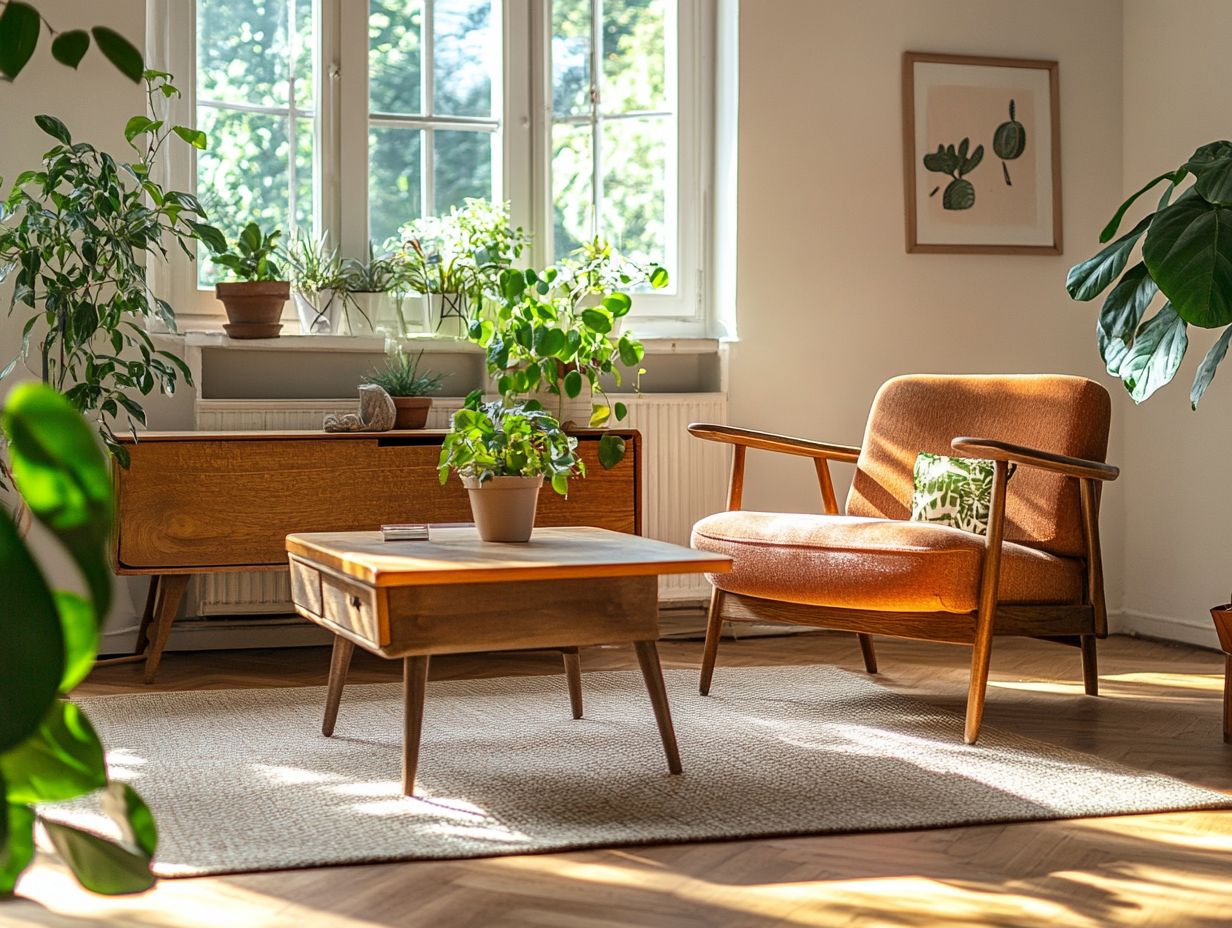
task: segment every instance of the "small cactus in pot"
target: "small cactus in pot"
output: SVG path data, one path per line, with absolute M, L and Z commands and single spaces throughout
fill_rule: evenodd
M 964 138 L 956 149 L 954 145 L 938 145 L 937 151 L 924 155 L 923 160 L 924 167 L 930 171 L 945 174 L 953 178 L 943 192 L 942 207 L 948 210 L 962 210 L 971 208 L 974 204 L 976 195 L 974 186 L 965 177 L 981 163 L 984 152 L 983 146 L 979 144 L 969 155 L 969 138 Z M 934 196 L 940 188 L 936 186 L 929 195 Z
M 1024 153 L 1026 142 L 1026 130 L 1022 123 L 1017 121 L 1015 100 L 1011 99 L 1008 106 L 1009 120 L 999 125 L 995 132 L 993 142 L 993 151 L 1002 161 L 1003 174 L 1006 186 L 1013 186 L 1006 162 L 1010 160 L 1015 160 Z

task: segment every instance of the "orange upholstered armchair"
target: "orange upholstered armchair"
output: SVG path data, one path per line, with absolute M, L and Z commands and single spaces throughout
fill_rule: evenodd
M 993 635 L 1015 635 L 1048 639 L 1080 648 L 1086 693 L 1097 695 L 1096 639 L 1107 636 L 1098 526 L 1099 482 L 1117 478 L 1118 469 L 1105 463 L 1111 399 L 1099 384 L 1073 376 L 918 376 L 895 377 L 874 398 L 862 447 L 830 444 L 719 425 L 690 425 L 693 436 L 735 446 L 727 511 L 702 519 L 693 528 L 693 547 L 731 556 L 733 571 L 710 577 L 713 587 L 700 687 L 708 695 L 723 621 L 771 619 L 858 633 L 867 671 L 876 672 L 873 634 L 961 643 L 973 648 L 964 740 L 974 744 L 981 725 Z M 930 522 L 910 521 L 914 463 L 919 452 L 992 459 L 994 466 L 988 530 L 985 536 Z M 789 514 L 740 511 L 746 450 L 750 448 L 813 458 L 826 514 Z M 828 462 L 856 464 L 845 515 L 839 513 Z

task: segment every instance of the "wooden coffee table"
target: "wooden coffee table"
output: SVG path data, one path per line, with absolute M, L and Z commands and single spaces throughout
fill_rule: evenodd
M 349 663 L 355 644 L 383 657 L 404 660 L 405 715 L 402 785 L 404 794 L 413 795 L 430 655 L 528 649 L 562 649 L 575 718 L 581 715 L 579 646 L 629 643 L 635 646 L 671 772 L 680 773 L 681 767 L 656 645 L 658 634 L 657 577 L 662 574 L 724 572 L 732 568 L 729 558 L 637 536 L 595 528 L 537 528 L 527 544 L 493 544 L 480 541 L 473 528 L 432 528 L 429 541 L 383 542 L 379 532 L 290 534 L 286 539 L 293 597 L 298 613 L 335 633 L 323 727 L 324 735 L 332 735 Z

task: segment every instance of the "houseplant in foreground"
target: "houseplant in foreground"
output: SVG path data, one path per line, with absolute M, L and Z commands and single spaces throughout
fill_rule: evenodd
M 1232 235 L 1232 141 L 1220 140 L 1199 147 L 1185 163 L 1150 180 L 1122 204 L 1100 235 L 1100 242 L 1110 242 L 1122 220 L 1137 199 L 1161 184 L 1166 185 L 1154 211 L 1091 258 L 1070 269 L 1066 287 L 1074 300 L 1089 301 L 1113 286 L 1101 307 L 1096 332 L 1098 346 L 1109 374 L 1120 377 L 1135 403 L 1141 403 L 1176 375 L 1188 346 L 1188 326 L 1223 330 L 1198 366 L 1188 399 L 1195 411 L 1232 342 Z M 1210 609 L 1222 642 L 1232 648 L 1232 602 Z M 1165 299 L 1157 313 L 1144 322 L 1145 313 L 1160 294 Z M 1141 260 L 1125 269 L 1140 244 Z M 1179 189 L 1190 176 L 1193 182 Z
M 12 389 L 0 417 L 9 444 L 14 481 L 36 518 L 52 533 L 80 574 L 85 594 L 50 589 L 38 562 L 7 514 L 0 508 L 0 638 L 0 790 L 6 814 L 0 815 L 0 898 L 11 894 L 20 875 L 34 859 L 34 827 L 38 820 L 57 851 L 85 889 L 108 894 L 142 892 L 155 882 L 149 866 L 157 844 L 157 831 L 149 809 L 130 785 L 109 782 L 103 748 L 84 713 L 64 696 L 89 673 L 96 657 L 99 633 L 111 600 L 111 572 L 107 555 L 114 513 L 109 467 L 89 425 L 65 397 L 45 385 L 25 383 Z M 124 837 L 118 843 L 55 821 L 51 804 L 105 789 L 104 807 Z
M 230 337 L 241 339 L 277 337 L 281 328 L 280 317 L 290 294 L 290 284 L 277 261 L 281 229 L 264 234 L 256 222 L 250 222 L 240 231 L 234 251 L 228 251 L 222 233 L 204 239 L 214 252 L 213 263 L 229 270 L 236 280 L 216 283 L 216 295 L 225 307 L 229 321 L 224 327 Z
M 452 470 L 457 472 L 468 492 L 477 529 L 482 540 L 497 542 L 527 542 L 532 534 L 539 491 L 546 476 L 557 494 L 566 495 L 569 476 L 585 476 L 585 466 L 576 453 L 577 439 L 565 433 L 554 419 L 535 402 L 507 406 L 502 402 L 483 403 L 481 390 L 467 396 L 465 404 L 453 417 L 451 430 L 444 439 L 437 472 L 443 486 Z
M 439 391 L 443 375 L 432 371 L 419 372 L 423 354 L 422 350 L 414 359 L 394 342 L 390 345 L 385 365 L 370 372 L 364 379 L 365 383 L 375 384 L 383 388 L 393 400 L 396 410 L 395 429 L 419 429 L 424 427 L 432 404 L 431 395 Z

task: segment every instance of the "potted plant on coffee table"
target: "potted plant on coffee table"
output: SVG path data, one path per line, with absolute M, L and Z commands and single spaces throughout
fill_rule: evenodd
M 383 388 L 393 400 L 396 410 L 394 428 L 399 429 L 420 429 L 424 427 L 432 404 L 432 394 L 439 391 L 443 375 L 432 371 L 419 372 L 423 354 L 422 350 L 413 359 L 393 342 L 384 365 L 365 376 L 365 383 L 375 384 Z
M 264 235 L 256 222 L 250 222 L 241 231 L 236 241 L 234 250 L 226 250 L 222 236 L 206 241 L 216 251 L 212 259 L 215 264 L 229 270 L 236 280 L 216 283 L 216 294 L 226 310 L 229 322 L 223 327 L 229 336 L 239 339 L 268 338 L 277 337 L 282 327 L 280 320 L 285 305 L 290 296 L 290 284 L 276 260 L 281 233 L 278 229 Z
M 453 417 L 451 430 L 444 439 L 437 472 L 443 486 L 452 470 L 457 472 L 468 492 L 477 531 L 485 542 L 528 542 L 533 529 L 539 492 L 546 477 L 557 494 L 566 495 L 569 476 L 585 476 L 585 466 L 576 453 L 577 439 L 564 432 L 557 421 L 535 402 L 506 406 L 502 401 L 483 403 L 481 391 L 474 391 L 466 398 L 465 405 Z

